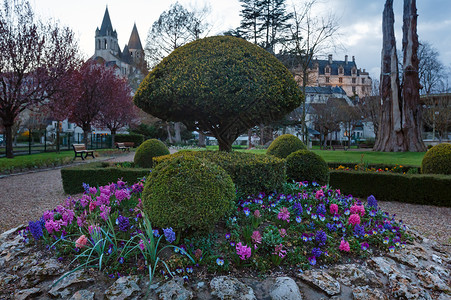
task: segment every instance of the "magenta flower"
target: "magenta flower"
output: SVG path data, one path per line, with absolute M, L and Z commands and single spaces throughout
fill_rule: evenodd
M 287 233 L 285 229 L 281 228 L 280 230 L 279 228 L 279 233 L 282 238 L 288 235 L 287 234 Z
M 53 220 L 49 220 L 45 222 L 45 227 L 50 235 L 53 231 L 57 232 L 60 231 L 61 227 L 61 223 Z
M 338 213 L 338 205 L 336 204 L 331 204 L 330 207 L 330 213 L 333 215 Z
M 262 237 L 259 231 L 254 231 L 251 237 L 254 244 L 261 244 L 262 238 Z
M 316 193 L 315 198 L 318 199 L 319 199 L 324 196 L 324 194 L 323 190 L 318 190 Z
M 241 242 L 236 245 L 237 256 L 238 255 L 242 261 L 248 259 L 251 255 L 251 248 L 246 245 L 242 245 L 242 243 Z
M 280 244 L 276 246 L 275 247 L 275 251 L 271 254 L 276 255 L 277 255 L 281 258 L 284 258 L 286 255 L 287 251 L 285 250 L 283 250 L 283 246 L 284 245 Z
M 52 220 L 53 220 L 54 214 L 54 212 L 50 211 L 46 211 L 45 213 L 44 211 L 43 217 L 45 221 Z
M 278 219 L 280 219 L 284 221 L 290 222 L 289 217 L 290 219 L 290 214 L 287 208 L 286 207 L 282 207 L 284 208 L 281 208 L 278 214 Z
M 111 210 L 111 207 L 105 205 L 101 205 L 103 206 L 100 206 L 100 210 L 101 210 L 100 216 L 103 220 L 107 221 L 109 215 Z
M 260 210 L 255 210 L 254 213 L 254 217 L 256 218 L 260 218 L 261 216 L 260 212 L 258 211 Z
M 358 214 L 354 214 L 350 215 L 350 216 L 348 220 L 349 224 L 355 225 L 360 224 L 360 218 Z
M 349 242 L 348 242 L 343 239 L 340 244 L 339 249 L 339 250 L 347 252 L 350 252 L 350 247 Z
M 83 235 L 79 237 L 75 243 L 75 247 L 80 249 L 84 247 L 85 246 L 86 246 L 88 240 L 86 236 L 84 235 Z
M 358 215 L 363 216 L 365 213 L 365 209 L 363 205 L 359 205 L 355 204 L 350 208 L 351 213 L 354 214 L 360 214 Z
M 131 197 L 130 193 L 125 189 L 120 189 L 122 190 L 116 190 L 115 192 L 115 196 L 119 202 L 119 203 L 125 199 L 130 199 Z
M 89 194 L 94 194 L 94 196 L 97 192 L 97 189 L 94 187 L 90 187 L 89 190 Z

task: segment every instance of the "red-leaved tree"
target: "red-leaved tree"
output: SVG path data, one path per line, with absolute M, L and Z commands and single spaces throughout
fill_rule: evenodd
M 54 95 L 64 81 L 65 74 L 76 66 L 78 59 L 78 47 L 72 31 L 49 21 L 45 23 L 36 18 L 29 3 L 23 0 L 4 1 L 0 8 L 0 119 L 5 129 L 6 145 L 6 154 L 7 158 L 13 158 L 12 136 L 13 136 L 12 128 L 17 117 L 21 112 L 44 102 Z

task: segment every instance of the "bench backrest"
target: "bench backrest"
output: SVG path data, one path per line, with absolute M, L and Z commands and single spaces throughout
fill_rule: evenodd
M 117 147 L 125 147 L 125 143 L 117 143 Z
M 86 148 L 85 144 L 73 144 L 74 151 L 81 151 L 86 150 Z

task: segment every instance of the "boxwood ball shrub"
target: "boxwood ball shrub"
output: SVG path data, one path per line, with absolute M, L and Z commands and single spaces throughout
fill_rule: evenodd
M 443 143 L 433 147 L 427 151 L 423 158 L 421 168 L 423 174 L 440 174 L 451 175 L 451 143 Z
M 151 173 L 145 185 L 142 198 L 144 208 L 153 226 L 164 228 L 170 227 L 179 232 L 187 229 L 198 230 L 212 230 L 217 221 L 232 210 L 235 197 L 235 187 L 229 175 L 220 167 L 206 160 L 198 159 L 194 157 L 181 156 L 158 164 Z
M 156 139 L 149 139 L 140 145 L 136 151 L 134 158 L 134 162 L 136 166 L 144 168 L 149 168 L 153 166 L 153 158 L 156 157 L 170 154 L 170 153 L 166 145 L 160 141 Z
M 292 153 L 299 150 L 306 150 L 307 148 L 303 142 L 297 137 L 291 134 L 283 134 L 275 139 L 270 145 L 267 150 L 267 154 L 275 156 L 281 158 L 285 158 Z
M 180 151 L 173 154 L 154 158 L 154 165 L 163 161 L 177 157 L 184 156 L 196 157 L 202 159 L 206 159 L 220 166 L 229 174 L 236 186 L 240 194 L 250 195 L 252 194 L 256 195 L 261 192 L 266 192 L 270 193 L 277 190 L 281 190 L 283 185 L 286 181 L 286 164 L 285 160 L 274 157 L 261 154 L 255 154 L 240 152 L 208 151 Z
M 302 181 L 315 181 L 322 185 L 327 184 L 329 180 L 329 171 L 328 166 L 324 159 L 320 156 L 311 151 L 305 150 L 298 150 L 289 155 L 286 159 L 287 165 L 287 176 L 289 180 Z
M 231 151 L 232 142 L 248 129 L 260 124 L 279 120 L 301 104 L 303 99 L 302 93 L 292 74 L 276 57 L 258 46 L 239 38 L 228 36 L 215 36 L 197 40 L 176 49 L 156 66 L 142 82 L 134 97 L 134 103 L 145 112 L 164 120 L 184 123 L 189 130 L 207 132 L 217 138 L 220 150 Z

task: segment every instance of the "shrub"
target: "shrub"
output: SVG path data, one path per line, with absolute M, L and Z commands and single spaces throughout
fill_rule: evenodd
M 61 174 L 64 192 L 68 194 L 76 194 L 84 191 L 82 184 L 86 183 L 93 187 L 106 185 L 112 182 L 116 182 L 120 177 L 125 182 L 131 183 L 136 182 L 138 178 L 146 177 L 149 173 L 149 170 L 140 168 L 124 167 L 118 167 L 112 163 L 102 162 L 97 162 L 61 169 Z
M 327 184 L 329 180 L 329 173 L 328 166 L 324 159 L 320 156 L 311 151 L 305 150 L 299 150 L 289 155 L 286 159 L 287 163 L 287 175 L 289 180 L 302 181 L 315 181 L 322 185 Z
M 276 138 L 271 144 L 267 150 L 267 154 L 275 156 L 281 158 L 285 158 L 292 153 L 299 150 L 306 150 L 307 148 L 301 140 L 295 136 L 290 134 L 285 134 Z
M 182 156 L 161 163 L 155 168 L 147 180 L 142 196 L 144 208 L 153 224 L 158 227 L 163 228 L 171 227 L 178 232 L 188 229 L 199 230 L 211 230 L 218 221 L 232 209 L 235 197 L 235 187 L 229 175 L 220 167 L 208 161 L 186 156 Z
M 330 171 L 330 185 L 335 188 L 339 188 L 343 193 L 350 193 L 354 196 L 366 197 L 372 194 L 377 198 L 386 201 L 396 201 L 409 203 L 433 205 L 451 207 L 451 198 L 448 196 L 451 195 L 451 176 L 447 175 L 435 175 L 411 174 L 405 175 L 392 173 L 359 172 L 339 171 Z
M 423 174 L 440 174 L 451 175 L 451 143 L 443 143 L 433 147 L 427 151 L 423 158 L 421 168 Z
M 165 144 L 158 140 L 154 139 L 149 139 L 140 145 L 136 151 L 134 158 L 134 162 L 138 167 L 148 168 L 152 167 L 153 163 L 153 158 L 159 156 L 166 155 L 170 153 L 168 149 Z
M 278 158 L 260 154 L 255 154 L 240 152 L 206 151 L 182 151 L 170 155 L 154 158 L 154 163 L 158 163 L 165 160 L 181 156 L 191 156 L 206 159 L 221 166 L 230 176 L 237 187 L 240 193 L 249 195 L 253 194 L 255 195 L 261 192 L 271 192 L 281 189 L 285 181 L 286 172 L 285 161 Z
M 144 135 L 140 134 L 116 134 L 115 137 L 115 142 L 118 143 L 128 142 L 132 142 L 134 143 L 134 147 L 139 147 L 144 141 Z

